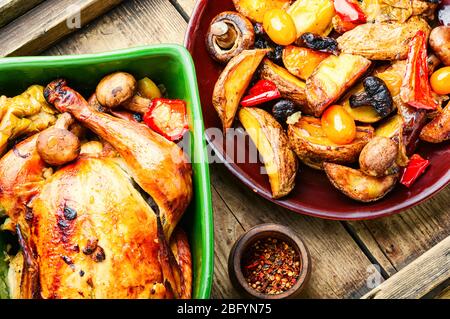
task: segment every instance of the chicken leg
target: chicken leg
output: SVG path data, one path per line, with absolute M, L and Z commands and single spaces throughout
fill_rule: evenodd
M 165 235 L 169 241 L 172 232 L 190 202 L 192 195 L 192 183 L 191 168 L 182 150 L 176 145 L 151 130 L 146 126 L 138 123 L 134 123 L 99 112 L 92 108 L 82 96 L 68 86 L 65 80 L 56 80 L 49 84 L 45 90 L 44 94 L 48 102 L 54 105 L 60 112 L 69 112 L 80 122 L 113 146 L 125 161 L 130 174 L 140 187 L 153 198 L 158 207 Z

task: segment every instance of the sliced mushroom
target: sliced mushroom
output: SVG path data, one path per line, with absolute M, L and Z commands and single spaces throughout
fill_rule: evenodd
M 236 12 L 227 11 L 219 14 L 213 19 L 209 28 L 206 39 L 206 46 L 209 53 L 217 62 L 224 64 L 243 51 L 253 47 L 255 40 L 255 34 L 252 23 L 244 16 Z
M 363 80 L 363 83 L 365 91 L 361 93 L 350 96 L 350 106 L 353 108 L 364 106 L 372 106 L 379 115 L 384 118 L 389 115 L 393 111 L 394 107 L 393 99 L 391 94 L 387 86 L 383 80 L 377 77 L 370 76 Z

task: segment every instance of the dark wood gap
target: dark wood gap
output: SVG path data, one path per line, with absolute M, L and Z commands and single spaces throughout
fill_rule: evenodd
M 185 11 L 183 7 L 179 4 L 177 0 L 169 0 L 170 2 L 180 14 L 186 22 L 189 22 L 190 18 L 189 14 Z
M 353 229 L 350 224 L 344 221 L 343 221 L 339 223 L 341 223 L 350 236 L 370 261 L 371 262 L 375 265 L 379 266 L 381 273 L 381 274 L 385 280 L 389 278 L 390 277 L 388 273 L 371 252 L 369 248 L 366 246 L 364 242 Z M 391 264 L 392 264 L 392 260 L 388 259 Z M 394 265 L 391 266 L 397 270 Z
M 246 231 L 246 229 L 242 224 L 235 214 L 231 208 L 214 185 L 211 184 L 211 187 L 214 188 L 214 189 L 224 204 L 225 206 L 230 212 L 236 220 L 241 228 L 245 231 Z

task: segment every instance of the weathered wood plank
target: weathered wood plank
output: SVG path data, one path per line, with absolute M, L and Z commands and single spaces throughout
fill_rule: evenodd
M 13 20 L 26 12 L 45 0 L 0 0 L 0 27 L 2 27 Z
M 258 224 L 272 222 L 283 224 L 292 228 L 305 242 L 311 252 L 313 269 L 311 281 L 302 297 L 315 298 L 358 298 L 371 289 L 367 285 L 367 281 L 374 270 L 371 263 L 348 234 L 341 223 L 297 215 L 268 202 L 254 194 L 232 177 L 223 165 L 217 164 L 212 166 L 212 182 L 221 197 L 246 230 Z M 217 232 L 216 240 L 225 240 L 227 234 Z M 379 274 L 375 273 L 379 280 L 383 280 Z
M 41 52 L 61 38 L 75 31 L 105 12 L 123 1 L 121 0 L 47 0 L 11 23 L 0 29 L 0 56 L 14 56 L 35 54 Z
M 239 295 L 233 288 L 229 279 L 228 272 L 228 267 L 227 263 L 230 250 L 231 247 L 234 243 L 244 231 L 244 229 L 239 223 L 239 222 L 229 209 L 214 187 L 212 187 L 212 194 L 214 213 L 214 224 L 216 237 L 215 244 L 215 261 L 212 295 L 211 297 L 216 299 L 233 298 L 238 298 Z
M 380 248 L 395 269 L 400 270 L 428 250 L 450 235 L 450 207 L 448 203 L 450 202 L 450 189 L 449 187 L 425 203 L 398 215 L 377 220 L 354 223 L 351 226 L 365 230 L 358 233 L 370 250 L 375 251 Z M 366 236 L 365 231 L 371 235 Z
M 439 287 L 450 279 L 450 237 L 448 237 L 421 256 L 373 290 L 362 297 L 365 299 L 417 299 L 422 298 L 432 293 Z
M 187 23 L 176 10 L 173 5 L 166 0 L 129 0 L 120 5 L 108 14 L 98 19 L 89 25 L 63 40 L 43 54 L 49 55 L 72 54 L 103 52 L 118 49 L 158 43 L 173 43 L 182 44 Z
M 170 1 L 174 3 L 174 5 L 181 7 L 185 13 L 189 16 L 191 16 L 192 13 L 195 6 L 196 1 L 194 0 L 172 0 Z

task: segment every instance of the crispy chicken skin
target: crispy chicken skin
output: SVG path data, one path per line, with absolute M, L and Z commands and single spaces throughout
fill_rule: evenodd
M 130 177 L 113 159 L 84 157 L 60 170 L 52 176 L 32 202 L 33 212 L 33 224 L 31 238 L 35 245 L 40 271 L 41 294 L 43 298 L 163 298 L 166 293 L 160 264 L 158 260 L 160 245 L 158 241 L 157 217 L 140 193 L 134 187 Z
M 397 22 L 371 23 L 360 25 L 352 30 L 347 32 L 338 38 L 339 48 L 345 53 L 364 56 L 366 58 L 372 60 L 402 60 L 406 59 L 408 53 L 409 43 L 416 33 L 420 30 L 424 31 L 428 36 L 431 30 L 427 22 L 423 18 L 413 17 L 405 23 Z
M 58 81 L 49 86 L 46 91 L 47 98 L 59 108 L 67 110 L 82 124 L 97 133 L 103 140 L 84 143 L 79 159 L 60 168 L 53 174 L 37 154 L 36 147 L 37 134 L 18 144 L 0 160 L 0 203 L 13 224 L 19 239 L 24 262 L 16 287 L 21 291 L 14 295 L 23 298 L 190 298 L 192 289 L 192 269 L 190 249 L 186 236 L 176 226 L 189 203 L 192 195 L 191 170 L 178 146 L 162 138 L 142 125 L 118 119 L 91 109 L 80 95 Z
M 164 229 L 168 238 L 190 202 L 192 195 L 192 185 L 191 168 L 182 150 L 176 145 L 139 123 L 134 123 L 93 110 L 82 96 L 67 86 L 65 80 L 58 80 L 49 84 L 45 91 L 46 99 L 61 112 L 69 112 L 81 123 L 113 146 L 125 161 L 130 174 L 143 190 L 154 199 L 159 208 Z

